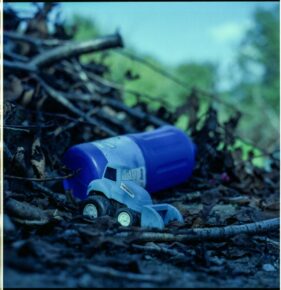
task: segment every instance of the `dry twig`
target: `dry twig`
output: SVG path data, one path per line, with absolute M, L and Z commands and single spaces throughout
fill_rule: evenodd
M 205 228 L 201 228 L 191 229 L 184 232 L 184 234 L 178 234 L 155 232 L 142 232 L 138 233 L 130 232 L 121 232 L 116 234 L 116 237 L 121 238 L 127 238 L 135 242 L 147 242 L 151 241 L 156 242 L 179 242 L 217 240 L 222 240 L 227 239 L 234 236 L 238 234 L 248 234 L 252 235 L 259 234 L 269 231 L 272 231 L 278 229 L 280 222 L 279 218 L 274 218 L 268 220 L 252 223 L 241 225 L 236 225 L 223 227 Z

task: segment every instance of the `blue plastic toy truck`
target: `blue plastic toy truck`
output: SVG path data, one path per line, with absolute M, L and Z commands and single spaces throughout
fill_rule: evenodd
M 151 194 L 170 188 L 187 180 L 191 177 L 195 164 L 196 146 L 184 132 L 178 128 L 168 125 L 155 130 L 141 133 L 123 135 L 119 136 L 76 145 L 68 149 L 65 153 L 63 159 L 64 164 L 71 170 L 75 171 L 79 169 L 79 173 L 72 177 L 63 181 L 65 190 L 71 191 L 74 197 L 79 198 L 83 203 L 82 212 L 89 217 L 93 218 L 107 214 L 113 216 L 124 226 L 134 225 L 140 222 L 141 226 L 162 228 L 173 219 L 183 221 L 180 213 L 173 206 L 166 204 L 152 205 Z
M 87 192 L 88 198 L 83 202 L 82 209 L 83 215 L 91 219 L 94 219 L 100 216 L 107 215 L 115 216 L 120 225 L 127 227 L 140 224 L 143 227 L 152 227 L 162 229 L 171 221 L 175 220 L 179 222 L 183 222 L 182 216 L 176 208 L 168 204 L 161 204 L 153 205 L 150 195 L 144 188 L 136 183 L 137 174 L 134 174 L 134 170 L 123 166 L 118 165 L 108 164 L 106 167 L 102 178 L 94 180 L 89 184 Z

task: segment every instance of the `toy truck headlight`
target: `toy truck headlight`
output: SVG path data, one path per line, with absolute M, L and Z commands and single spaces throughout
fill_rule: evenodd
M 133 191 L 125 184 L 122 182 L 121 183 L 120 188 L 130 196 L 133 198 L 135 197 L 135 195 Z

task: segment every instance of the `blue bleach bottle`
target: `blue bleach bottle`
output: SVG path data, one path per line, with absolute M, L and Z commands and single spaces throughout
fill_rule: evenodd
M 196 146 L 186 134 L 181 130 L 173 126 L 168 125 L 159 128 L 155 130 L 142 133 L 131 134 L 114 137 L 92 142 L 80 144 L 73 146 L 66 151 L 63 157 L 63 163 L 71 170 L 80 170 L 76 175 L 63 181 L 64 189 L 70 190 L 75 197 L 83 200 L 87 198 L 87 188 L 90 182 L 96 179 L 102 178 L 107 163 L 115 164 L 119 164 L 127 168 L 127 179 L 131 179 L 151 193 L 166 189 L 186 181 L 192 174 L 195 164 Z

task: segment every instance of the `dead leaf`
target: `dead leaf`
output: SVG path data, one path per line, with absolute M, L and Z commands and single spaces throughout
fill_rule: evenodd
M 30 90 L 26 90 L 23 95 L 22 102 L 23 105 L 25 106 L 31 102 L 29 101 L 31 101 L 34 94 L 34 90 L 32 89 L 28 89 Z
M 31 163 L 33 167 L 34 172 L 38 178 L 44 178 L 45 174 L 45 167 L 46 163 L 44 154 L 42 150 L 40 141 L 39 137 L 36 137 L 32 145 L 32 156 Z
M 20 79 L 10 74 L 4 82 L 4 97 L 5 101 L 14 101 L 18 99 L 22 94 L 24 89 L 22 83 Z

